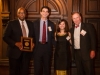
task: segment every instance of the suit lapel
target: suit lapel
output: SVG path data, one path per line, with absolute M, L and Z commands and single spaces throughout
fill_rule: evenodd
M 84 30 L 84 25 L 85 24 L 81 23 L 81 26 L 80 33 L 83 28 Z
M 50 23 L 48 19 L 47 31 L 47 36 L 48 34 L 47 38 L 48 36 L 48 42 L 50 37 L 50 32 L 48 28 L 48 27 L 52 27 L 50 25 Z
M 80 33 L 81 33 L 82 29 L 84 30 L 84 25 L 85 24 L 81 23 Z M 83 35 L 80 34 L 80 41 L 80 45 L 81 43 L 81 42 Z
M 74 44 L 74 34 L 75 24 L 72 28 L 72 41 Z
M 23 35 L 22 32 L 21 26 L 19 20 L 16 20 L 16 25 L 17 27 L 16 28 L 20 29 L 18 30 L 21 34 L 21 37 Z
M 40 33 L 40 20 L 38 20 L 37 25 L 37 37 L 39 41 Z
M 29 38 L 30 35 L 30 31 L 31 33 L 30 28 L 28 24 L 29 24 L 27 20 L 24 21 L 26 21 L 26 25 L 27 25 L 29 31 L 28 36 Z

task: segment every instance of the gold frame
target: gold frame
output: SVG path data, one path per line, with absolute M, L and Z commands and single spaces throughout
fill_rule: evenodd
M 32 44 L 33 38 L 27 37 L 21 37 L 21 40 L 23 47 L 22 51 L 32 52 L 33 51 Z

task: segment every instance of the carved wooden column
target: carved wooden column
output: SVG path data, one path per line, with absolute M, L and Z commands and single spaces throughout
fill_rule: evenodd
M 9 74 L 8 67 L 8 60 L 6 56 L 6 51 L 7 53 L 6 49 L 7 50 L 5 46 L 6 44 L 3 40 L 3 38 L 2 40 L 3 34 L 5 30 L 7 23 L 9 20 L 9 9 L 8 5 L 9 1 L 8 3 L 9 0 L 0 0 L 0 75 L 8 75 Z
M 72 0 L 72 12 L 80 12 L 81 6 L 81 0 Z
M 2 3 L 1 5 L 1 0 L 0 1 L 0 36 L 2 36 L 2 22 L 1 18 L 2 20 L 1 14 L 2 6 L 1 8 Z M 2 55 L 2 44 L 1 39 L 2 41 L 2 37 L 0 37 L 0 59 Z
M 0 0 L 0 10 L 1 8 L 0 13 L 0 19 L 1 17 L 0 22 L 1 20 L 0 25 L 0 60 L 5 58 L 6 58 L 5 54 L 6 56 L 6 51 L 2 49 L 4 48 L 2 47 L 5 47 L 2 37 L 3 37 L 4 29 L 5 31 L 5 25 L 6 27 L 8 20 L 9 22 L 9 7 L 8 2 L 10 1 L 6 0 Z M 0 62 L 1 62 L 2 61 L 0 61 Z
M 9 7 L 8 2 L 10 1 L 6 0 L 2 0 L 2 21 L 4 26 L 9 19 Z

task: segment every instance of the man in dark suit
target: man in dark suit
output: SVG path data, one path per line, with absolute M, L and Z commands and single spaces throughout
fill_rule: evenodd
M 47 19 L 50 13 L 50 8 L 46 6 L 43 6 L 41 9 L 40 13 L 41 17 L 39 20 L 34 21 L 34 25 L 35 37 L 35 42 L 34 57 L 34 75 L 42 75 L 42 74 L 46 75 L 50 75 L 50 65 L 51 59 L 50 61 L 53 47 L 54 37 L 54 23 Z
M 75 59 L 77 70 L 78 75 L 91 75 L 95 74 L 93 72 L 93 58 L 95 57 L 96 43 L 96 31 L 93 25 L 88 23 L 82 23 L 81 14 L 78 12 L 74 12 L 72 15 L 72 19 L 74 23 L 73 27 L 70 29 L 71 35 L 72 44 L 72 48 Z
M 28 69 L 32 53 L 33 52 L 26 52 L 21 50 L 23 50 L 23 46 L 21 42 L 21 36 L 25 37 L 29 37 L 34 38 L 33 25 L 33 23 L 31 21 L 25 20 L 26 12 L 26 10 L 22 7 L 18 9 L 17 13 L 18 19 L 14 20 L 9 22 L 6 30 L 4 34 L 3 40 L 8 44 L 8 51 L 9 63 L 10 69 L 9 67 L 10 71 L 9 69 L 10 73 L 9 71 L 10 74 L 8 75 L 28 75 Z M 34 45 L 33 43 L 33 45 L 32 48 Z

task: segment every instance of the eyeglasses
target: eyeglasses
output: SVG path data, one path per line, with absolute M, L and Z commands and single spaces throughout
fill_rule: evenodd
M 20 12 L 17 14 L 26 14 L 24 12 Z

